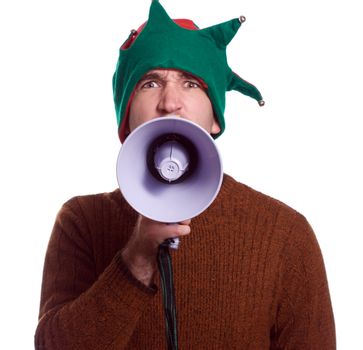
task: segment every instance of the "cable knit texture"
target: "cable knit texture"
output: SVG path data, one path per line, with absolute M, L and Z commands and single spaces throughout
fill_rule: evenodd
M 172 252 L 179 331 L 179 349 L 293 349 L 316 350 L 335 349 L 334 321 L 323 261 L 315 235 L 304 217 L 284 204 L 237 182 L 225 174 L 221 190 L 217 198 L 205 212 L 192 220 L 190 235 L 183 238 L 179 249 Z M 76 197 L 64 204 L 57 217 L 49 243 L 45 260 L 39 322 L 35 337 L 35 349 L 59 350 L 95 349 L 166 349 L 165 327 L 159 278 L 156 276 L 154 285 L 147 287 L 133 277 L 124 264 L 120 254 L 135 226 L 137 214 L 123 199 L 120 190 L 109 193 Z

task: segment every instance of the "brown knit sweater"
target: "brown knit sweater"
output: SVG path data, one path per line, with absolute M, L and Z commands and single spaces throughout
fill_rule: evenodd
M 333 316 L 322 256 L 313 231 L 303 216 L 282 203 L 260 193 L 225 176 L 220 193 L 212 205 L 191 223 L 192 234 L 183 238 L 179 249 L 172 252 L 179 330 L 179 348 L 184 349 L 335 349 L 335 333 Z M 120 190 L 114 192 L 73 198 L 63 206 L 57 217 L 47 251 L 44 269 L 39 323 L 35 338 L 36 349 L 60 350 L 93 349 L 166 349 L 165 325 L 158 276 L 154 288 L 148 288 L 135 279 L 124 265 L 119 252 L 126 243 L 134 227 L 137 214 L 122 198 Z

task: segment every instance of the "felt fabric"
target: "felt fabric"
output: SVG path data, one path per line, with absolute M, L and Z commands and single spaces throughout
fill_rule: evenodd
M 182 21 L 176 22 L 171 19 L 159 2 L 154 0 L 151 5 L 148 20 L 140 32 L 133 32 L 122 46 L 119 53 L 119 58 L 113 78 L 113 92 L 118 126 L 122 129 L 123 122 L 127 116 L 127 108 L 133 91 L 138 81 L 150 70 L 160 68 L 176 69 L 185 71 L 204 81 L 208 87 L 207 93 L 212 103 L 215 115 L 221 128 L 220 134 L 213 136 L 218 137 L 225 129 L 224 111 L 225 107 L 225 93 L 229 90 L 236 90 L 257 100 L 262 105 L 262 96 L 256 87 L 241 78 L 230 69 L 226 56 L 226 48 L 240 27 L 240 20 L 236 18 L 229 21 L 199 30 L 191 21 Z M 124 138 L 123 132 L 121 133 L 121 142 Z
M 335 350 L 334 321 L 323 260 L 315 235 L 305 218 L 293 209 L 236 181 L 225 175 L 220 193 L 210 207 L 191 222 L 191 234 L 181 240 L 180 248 L 172 253 L 179 331 L 179 349 L 240 349 L 261 350 L 265 349 L 324 350 Z M 58 214 L 50 240 L 45 260 L 39 322 L 35 338 L 35 349 L 69 350 L 122 349 L 166 349 L 165 324 L 159 278 L 156 274 L 154 284 L 148 287 L 135 279 L 123 263 L 120 253 L 133 231 L 138 215 L 122 197 L 120 190 L 109 193 L 76 197 L 66 203 Z

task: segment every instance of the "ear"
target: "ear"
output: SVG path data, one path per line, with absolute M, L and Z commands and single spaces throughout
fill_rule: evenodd
M 221 129 L 219 125 L 219 124 L 215 118 L 213 118 L 213 123 L 211 129 L 211 133 L 212 135 L 216 135 L 220 133 Z

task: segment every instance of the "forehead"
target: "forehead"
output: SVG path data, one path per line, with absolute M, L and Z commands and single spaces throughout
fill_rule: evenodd
M 201 79 L 188 72 L 182 70 L 172 69 L 153 69 L 144 74 L 141 80 L 149 79 L 150 78 L 156 78 L 165 79 L 169 78 L 176 79 L 182 79 L 186 78 L 190 79 L 201 80 Z

